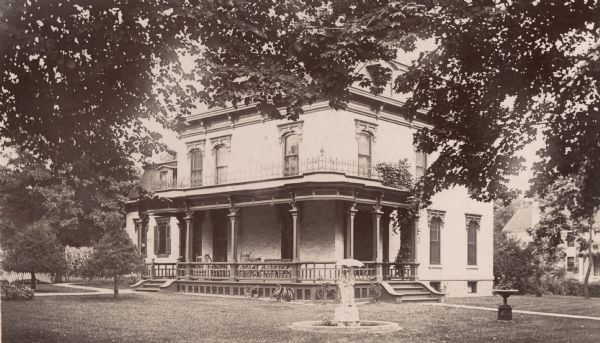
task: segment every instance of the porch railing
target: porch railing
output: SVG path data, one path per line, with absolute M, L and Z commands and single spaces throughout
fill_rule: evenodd
M 156 191 L 170 189 L 184 189 L 235 183 L 242 182 L 257 181 L 285 177 L 291 177 L 313 172 L 335 172 L 350 176 L 361 177 L 380 181 L 382 177 L 375 167 L 376 163 L 359 163 L 358 161 L 346 160 L 338 158 L 319 156 L 296 160 L 286 163 L 263 165 L 254 166 L 256 165 L 240 166 L 241 168 L 223 169 L 217 174 L 204 171 L 201 175 L 190 178 L 178 178 L 163 180 L 154 179 L 150 184 L 150 190 Z
M 147 265 L 143 276 L 147 278 L 160 278 L 169 279 L 178 278 L 206 280 L 225 280 L 230 279 L 247 280 L 302 282 L 311 282 L 315 283 L 321 281 L 330 282 L 339 280 L 345 273 L 352 273 L 355 279 L 359 281 L 368 281 L 378 279 L 389 280 L 393 279 L 406 280 L 417 280 L 418 263 L 405 263 L 399 264 L 389 263 L 365 262 L 365 267 L 350 268 L 337 266 L 335 261 L 301 261 L 294 262 L 203 262 L 151 263 Z

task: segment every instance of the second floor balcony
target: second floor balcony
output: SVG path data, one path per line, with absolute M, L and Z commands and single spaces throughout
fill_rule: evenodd
M 283 163 L 264 165 L 251 165 L 240 168 L 220 168 L 210 171 L 204 170 L 200 173 L 196 172 L 192 177 L 184 177 L 165 179 L 155 179 L 151 182 L 150 190 L 155 191 L 181 189 L 187 189 L 239 183 L 260 181 L 284 178 L 298 178 L 306 174 L 319 173 L 334 173 L 356 178 L 367 179 L 377 181 L 382 181 L 382 175 L 378 171 L 375 163 L 369 163 L 353 161 L 330 157 L 319 156 L 310 158 L 289 160 Z

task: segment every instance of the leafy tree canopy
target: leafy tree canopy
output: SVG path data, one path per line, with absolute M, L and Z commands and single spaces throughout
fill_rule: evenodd
M 335 108 L 342 108 L 349 97 L 348 87 L 357 83 L 378 94 L 393 75 L 383 64 L 366 66 L 370 61 L 393 61 L 400 50 L 413 50 L 417 39 L 434 38 L 437 47 L 423 54 L 407 72 L 393 80 L 394 91 L 410 95 L 404 107 L 409 118 L 419 110 L 426 110 L 433 128 L 420 130 L 415 137 L 418 148 L 427 153 L 440 152 L 421 183 L 422 198 L 429 199 L 435 192 L 456 184 L 469 186 L 475 199 L 511 198 L 516 194 L 506 186 L 509 177 L 521 171 L 523 160 L 514 154 L 542 131 L 547 147 L 541 151 L 534 191 L 540 193 L 561 176 L 577 172 L 587 175 L 583 188 L 597 194 L 600 165 L 600 119 L 598 101 L 600 4 L 591 1 L 433 0 L 395 1 L 335 0 L 248 1 L 154 0 L 142 2 L 122 0 L 79 0 L 55 2 L 11 0 L 0 6 L 1 40 L 7 42 L 0 50 L 0 94 L 1 132 L 10 144 L 18 144 L 57 163 L 72 160 L 73 153 L 96 156 L 95 148 L 117 149 L 123 152 L 148 151 L 150 138 L 145 137 L 139 118 L 152 117 L 166 124 L 167 112 L 180 119 L 200 102 L 214 105 L 258 103 L 258 109 L 272 116 L 282 115 L 275 109 L 284 107 L 283 115 L 293 119 L 302 113 L 301 106 L 325 98 Z M 177 57 L 179 52 L 196 57 L 190 70 L 184 70 Z M 110 163 L 111 159 L 92 159 L 98 163 Z

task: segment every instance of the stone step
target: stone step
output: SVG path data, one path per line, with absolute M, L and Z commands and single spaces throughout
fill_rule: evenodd
M 402 295 L 402 299 L 409 298 L 422 298 L 431 297 L 431 293 L 427 292 L 417 292 L 413 293 L 398 293 L 401 297 Z
M 157 287 L 137 287 L 139 288 L 135 288 L 135 291 L 142 292 L 159 292 L 159 288 Z

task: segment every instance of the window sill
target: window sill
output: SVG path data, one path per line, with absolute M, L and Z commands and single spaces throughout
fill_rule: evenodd
M 478 266 L 467 266 L 466 269 L 469 270 L 478 270 Z
M 170 256 L 170 254 L 157 254 L 156 257 L 159 258 L 165 258 Z
M 430 264 L 429 269 L 440 270 L 442 269 L 442 266 L 440 265 L 431 265 Z

